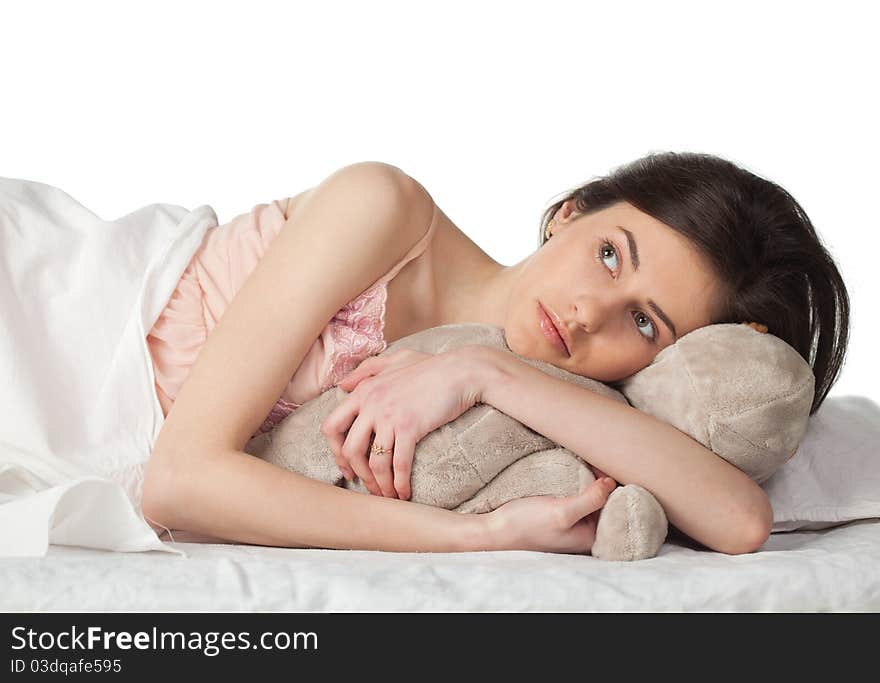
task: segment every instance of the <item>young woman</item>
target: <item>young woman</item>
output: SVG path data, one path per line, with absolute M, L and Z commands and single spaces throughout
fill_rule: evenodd
M 143 491 L 143 514 L 157 528 L 184 529 L 234 541 L 278 546 L 425 551 L 504 549 L 589 552 L 598 515 L 615 483 L 638 483 L 654 493 L 675 528 L 709 548 L 726 553 L 751 552 L 764 544 L 773 516 L 764 491 L 737 469 L 673 427 L 636 410 L 542 373 L 513 356 L 475 345 L 438 355 L 405 352 L 371 359 L 394 340 L 433 326 L 470 321 L 501 326 L 510 350 L 613 385 L 648 365 L 659 351 L 700 326 L 724 322 L 759 321 L 810 361 L 816 377 L 815 413 L 839 373 L 847 343 L 849 302 L 842 277 L 803 210 L 784 189 L 723 159 L 705 154 L 652 154 L 567 193 L 541 218 L 541 248 L 515 266 L 500 266 L 450 221 L 421 184 L 396 167 L 372 161 L 345 167 L 314 188 L 291 199 L 258 206 L 208 234 L 148 338 L 165 422 L 147 466 Z M 466 515 L 407 501 L 414 445 L 430 431 L 456 418 L 477 402 L 488 403 L 583 457 L 602 477 L 576 496 L 516 499 L 485 515 Z M 305 401 L 337 383 L 350 393 L 325 421 L 322 428 L 346 477 L 359 476 L 374 495 L 363 495 L 317 482 L 243 453 L 245 443 Z

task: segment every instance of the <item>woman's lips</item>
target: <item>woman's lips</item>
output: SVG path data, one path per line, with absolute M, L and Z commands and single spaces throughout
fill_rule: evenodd
M 543 307 L 538 301 L 538 321 L 542 334 L 563 354 L 570 357 L 570 354 L 563 339 L 559 333 L 552 319 Z

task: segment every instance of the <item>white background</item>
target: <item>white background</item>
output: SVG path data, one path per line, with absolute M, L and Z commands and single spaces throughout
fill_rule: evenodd
M 871 3 L 739 2 L 735 4 L 589 2 L 237 2 L 5 2 L 0 10 L 0 176 L 32 179 L 59 187 L 109 221 L 148 203 L 169 202 L 191 208 L 210 203 L 222 223 L 258 204 L 311 188 L 340 166 L 363 160 L 382 160 L 400 167 L 423 183 L 450 218 L 498 261 L 511 266 L 534 250 L 541 211 L 561 192 L 653 150 L 705 151 L 723 156 L 781 184 L 801 202 L 844 274 L 852 298 L 852 339 L 842 376 L 830 395 L 861 394 L 880 400 L 878 231 L 878 51 Z

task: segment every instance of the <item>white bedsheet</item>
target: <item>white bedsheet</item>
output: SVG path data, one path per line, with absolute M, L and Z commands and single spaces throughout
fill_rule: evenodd
M 184 542 L 181 532 L 170 545 L 185 550 L 188 558 L 159 552 L 115 553 L 82 548 L 53 546 L 45 558 L 0 558 L 0 611 L 306 611 L 311 612 L 536 611 L 880 611 L 880 520 L 861 520 L 831 529 L 773 534 L 759 552 L 734 557 L 669 541 L 655 558 L 636 562 L 605 562 L 591 557 L 518 551 L 446 554 L 294 549 Z
M 50 543 L 129 551 L 157 549 L 168 551 L 140 514 L 141 474 L 164 419 L 154 389 L 153 370 L 145 339 L 207 229 L 217 225 L 216 213 L 206 204 L 192 211 L 170 204 L 151 204 L 110 222 L 102 219 L 62 190 L 39 182 L 0 177 L 0 417 L 0 555 L 42 555 Z

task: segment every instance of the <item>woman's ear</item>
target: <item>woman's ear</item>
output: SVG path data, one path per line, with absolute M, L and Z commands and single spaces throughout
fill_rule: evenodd
M 582 215 L 580 211 L 577 210 L 575 201 L 573 198 L 565 201 L 556 212 L 553 217 L 557 224 L 570 222 L 578 218 Z
M 558 211 L 556 217 L 558 221 L 575 220 L 583 214 L 577 209 L 576 200 L 572 198 L 565 201 Z
M 560 225 L 574 220 L 582 215 L 576 208 L 575 199 L 567 199 L 557 210 L 548 222 L 545 228 L 545 242 L 551 238 L 560 228 Z

